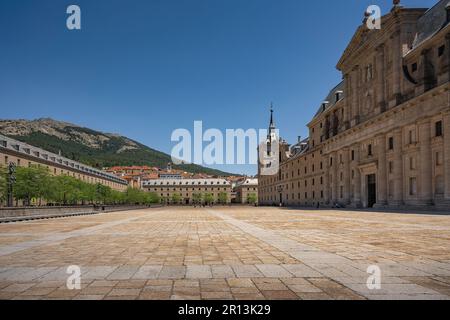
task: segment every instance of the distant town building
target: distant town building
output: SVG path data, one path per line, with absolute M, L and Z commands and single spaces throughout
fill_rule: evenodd
M 226 179 L 176 179 L 172 180 L 166 179 L 159 179 L 155 180 L 146 180 L 142 181 L 142 188 L 147 191 L 155 193 L 166 203 L 170 203 L 183 204 L 187 205 L 196 203 L 201 198 L 203 203 L 205 198 L 211 198 L 211 202 L 216 204 L 221 202 L 230 203 L 231 201 L 231 185 Z
M 254 178 L 248 178 L 238 183 L 234 189 L 236 193 L 236 202 L 240 204 L 247 204 L 258 203 L 258 179 Z
M 99 183 L 119 191 L 124 191 L 128 186 L 127 181 L 107 172 L 102 171 L 73 160 L 69 159 L 57 154 L 47 151 L 2 135 L 0 135 L 0 164 L 6 167 L 12 162 L 18 166 L 27 167 L 34 165 L 46 167 L 52 175 L 68 175 L 85 182 L 94 184 Z

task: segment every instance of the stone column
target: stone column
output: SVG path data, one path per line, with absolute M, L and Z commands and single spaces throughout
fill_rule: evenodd
M 344 99 L 345 106 L 343 107 L 345 108 L 344 113 L 344 119 L 345 129 L 347 129 L 352 125 L 350 124 L 351 118 L 351 110 L 352 104 L 350 100 L 348 99 Z M 351 91 L 349 89 L 350 87 L 350 83 L 349 76 L 350 75 L 346 74 L 344 76 L 344 90 L 345 94 L 347 94 Z
M 450 32 L 448 35 L 447 33 L 445 40 L 446 38 L 446 57 L 446 61 L 444 65 L 444 70 L 447 70 L 447 81 L 450 81 Z
M 330 166 L 330 171 L 332 175 L 332 181 L 331 185 L 332 187 L 332 193 L 331 198 L 332 200 L 332 204 L 336 203 L 338 198 L 338 181 L 339 181 L 337 172 L 338 166 L 337 152 L 333 152 L 330 157 L 333 158 L 331 168 Z
M 450 201 L 450 111 L 448 111 L 443 114 L 443 129 L 444 137 L 443 135 L 444 141 L 444 175 L 445 183 L 445 199 L 449 201 Z
M 361 174 L 359 168 L 360 151 L 360 147 L 357 143 L 357 145 L 355 145 L 353 149 L 355 155 L 353 168 L 354 172 L 355 175 L 353 180 L 355 185 L 354 192 L 354 198 L 353 202 L 355 207 L 360 207 L 361 205 Z
M 401 102 L 401 92 L 400 88 L 402 69 L 401 71 L 402 65 L 401 61 L 402 59 L 401 45 L 400 43 L 401 39 L 400 38 L 400 31 L 398 30 L 392 33 L 391 39 L 392 47 L 391 53 L 392 55 L 392 64 L 393 62 L 392 71 L 393 69 L 392 78 L 392 82 L 393 96 L 389 98 L 393 100 L 390 101 L 390 107 L 393 107 L 397 105 Z
M 430 142 L 431 138 L 431 126 L 430 121 L 431 120 L 427 119 L 420 122 L 419 123 L 420 161 L 419 174 L 420 179 L 419 184 L 419 195 L 420 203 L 424 205 L 432 204 L 432 161 L 431 146 Z
M 344 202 L 345 204 L 349 204 L 351 199 L 350 198 L 350 163 L 349 148 L 344 148 L 343 153 L 343 171 L 344 187 L 343 191 L 344 191 L 343 197 L 344 195 Z
M 386 166 L 386 138 L 384 134 L 382 134 L 377 136 L 378 161 L 377 184 L 377 206 L 385 206 L 387 203 L 387 173 Z
M 330 183 L 329 174 L 330 176 L 329 158 L 328 156 L 324 156 L 323 158 L 324 164 L 323 162 L 324 168 L 324 182 L 323 180 L 324 185 L 323 190 L 324 188 L 324 202 L 327 204 L 331 202 L 330 193 Z
M 377 53 L 376 58 L 376 72 L 377 80 L 376 78 L 377 84 L 377 107 L 380 113 L 385 111 L 386 107 L 385 102 L 385 80 L 386 82 L 385 75 L 385 60 L 384 45 L 380 45 L 376 50 Z
M 359 93 L 358 87 L 359 79 L 359 66 L 355 66 L 352 71 L 351 75 L 352 85 L 351 83 L 352 101 L 352 115 L 351 126 L 356 126 L 359 122 L 359 101 L 358 97 Z
M 366 202 L 368 201 L 367 196 L 367 176 L 362 172 L 360 172 L 361 190 L 361 202 L 363 207 L 367 207 L 368 203 Z
M 395 129 L 393 137 L 394 139 L 394 147 L 393 170 L 394 184 L 393 196 L 393 200 L 390 204 L 394 205 L 399 206 L 403 204 L 403 157 L 402 152 L 403 146 L 402 129 Z
M 426 66 L 427 66 L 428 55 L 429 49 L 425 49 L 421 51 L 420 59 L 418 65 L 418 69 L 417 74 L 419 75 L 417 80 L 418 84 L 415 89 L 416 95 L 420 95 L 426 91 L 427 75 L 427 70 Z

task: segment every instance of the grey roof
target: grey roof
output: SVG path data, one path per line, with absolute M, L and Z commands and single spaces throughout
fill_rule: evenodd
M 450 0 L 441 0 L 434 6 L 425 12 L 423 16 L 418 19 L 417 26 L 418 31 L 412 47 L 414 49 L 421 45 L 425 41 L 434 35 L 447 25 L 448 25 L 447 19 L 446 6 L 450 4 Z
M 237 186 L 239 186 L 258 185 L 258 179 L 256 178 L 249 178 L 237 184 Z
M 344 88 L 345 84 L 343 80 L 341 83 L 340 83 L 330 91 L 324 101 L 325 101 L 329 102 L 324 110 L 322 103 L 320 106 L 314 117 L 314 118 L 318 116 L 318 115 L 332 107 L 337 103 L 336 98 L 336 93 L 339 91 L 343 92 L 341 93 L 339 101 L 343 99 L 345 95 Z

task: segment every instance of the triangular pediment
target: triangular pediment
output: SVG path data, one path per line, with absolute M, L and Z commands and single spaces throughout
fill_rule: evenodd
M 381 23 L 382 27 L 381 30 L 371 30 L 364 24 L 360 25 L 353 36 L 350 42 L 344 51 L 337 65 L 338 70 L 342 68 L 342 67 L 349 58 L 362 47 L 367 44 L 368 41 L 373 37 L 379 36 L 376 34 L 383 30 L 383 26 L 387 24 L 392 17 L 392 13 L 384 15 L 381 19 Z

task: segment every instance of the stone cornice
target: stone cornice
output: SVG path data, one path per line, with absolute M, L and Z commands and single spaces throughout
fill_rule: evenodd
M 336 147 L 331 150 L 327 151 L 327 148 L 330 148 L 331 145 L 336 142 L 347 136 L 354 134 L 362 129 L 370 126 L 377 123 L 388 120 L 393 115 L 403 111 L 412 106 L 425 100 L 426 98 L 436 96 L 440 93 L 444 93 L 449 91 L 448 82 L 442 85 L 407 101 L 389 110 L 363 122 L 329 139 L 321 145 L 323 146 L 324 154 L 332 152 L 336 148 L 340 147 Z M 392 128 L 386 128 L 385 131 L 392 130 Z

